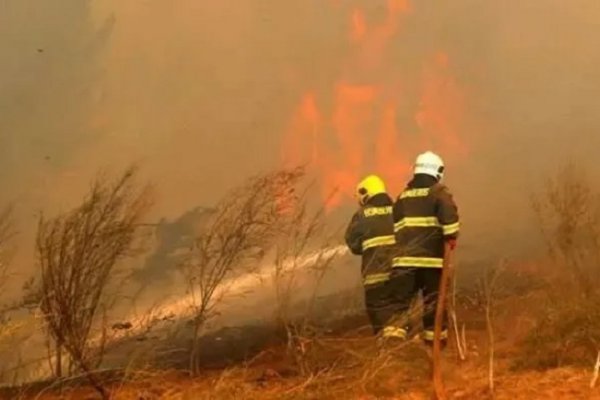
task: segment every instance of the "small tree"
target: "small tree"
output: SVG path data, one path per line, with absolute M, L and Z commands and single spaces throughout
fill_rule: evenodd
M 313 336 L 311 320 L 321 283 L 335 258 L 345 251 L 345 247 L 335 246 L 329 243 L 325 234 L 325 210 L 321 207 L 311 213 L 307 194 L 310 190 L 305 190 L 302 194 L 294 199 L 294 206 L 281 221 L 278 227 L 278 237 L 275 247 L 274 267 L 272 276 L 276 302 L 277 321 L 285 331 L 288 351 L 302 375 L 307 375 L 313 372 L 308 360 L 309 350 L 307 344 L 312 343 Z M 304 307 L 295 313 L 295 307 L 300 305 L 299 287 L 303 287 L 304 297 Z
M 190 372 L 196 375 L 199 371 L 199 359 L 200 351 L 198 342 L 207 321 L 216 315 L 218 306 L 229 293 L 228 286 L 232 279 L 249 272 L 256 266 L 256 262 L 263 258 L 272 243 L 277 231 L 276 227 L 287 211 L 289 201 L 293 196 L 296 184 L 304 173 L 302 169 L 295 169 L 275 172 L 252 178 L 247 183 L 227 194 L 216 208 L 201 232 L 188 252 L 182 266 L 182 271 L 186 280 L 192 314 L 193 334 L 190 355 Z
M 67 353 L 72 366 L 87 375 L 90 382 L 103 398 L 108 398 L 108 394 L 92 371 L 102 360 L 104 340 L 97 344 L 91 342 L 92 328 L 104 318 L 107 307 L 105 292 L 116 271 L 115 267 L 119 261 L 130 255 L 136 238 L 141 217 L 150 205 L 148 188 L 139 190 L 134 181 L 136 169 L 131 167 L 119 178 L 113 181 L 102 178 L 96 180 L 81 205 L 66 214 L 50 219 L 40 216 L 36 245 L 40 277 L 34 286 L 50 340 L 54 343 L 55 357 L 54 373 L 59 379 L 63 374 L 63 350 Z M 105 338 L 104 326 L 101 337 Z

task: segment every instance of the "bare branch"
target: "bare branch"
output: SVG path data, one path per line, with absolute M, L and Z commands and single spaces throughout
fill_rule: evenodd
M 278 225 L 293 206 L 296 196 L 296 184 L 304 174 L 303 169 L 292 169 L 267 174 L 250 179 L 247 184 L 235 189 L 225 197 L 215 209 L 207 224 L 187 253 L 181 269 L 187 282 L 193 318 L 193 335 L 190 362 L 190 373 L 195 373 L 198 369 L 198 340 L 205 323 L 216 315 L 218 306 L 228 294 L 227 285 L 234 279 L 254 270 L 258 261 L 262 259 L 272 244 L 278 232 Z
M 591 389 L 595 388 L 600 372 L 600 352 L 598 352 L 597 358 L 594 366 L 592 378 L 590 382 L 590 387 Z
M 2 290 L 8 279 L 9 272 L 8 268 L 12 254 L 10 243 L 15 234 L 13 215 L 13 210 L 12 206 L 6 206 L 0 213 L 0 290 Z
M 310 359 L 319 343 L 311 320 L 321 283 L 334 260 L 340 253 L 325 235 L 324 210 L 322 206 L 311 212 L 308 195 L 312 185 L 308 185 L 297 198 L 296 206 L 279 225 L 280 234 L 275 246 L 274 267 L 272 277 L 275 294 L 278 322 L 286 333 L 287 349 L 300 373 L 304 376 L 311 376 L 320 372 L 315 369 Z M 304 287 L 304 307 L 296 312 L 295 307 L 300 305 L 299 286 Z
M 52 339 L 55 352 L 55 374 L 60 378 L 62 374 L 62 350 L 66 351 L 72 364 L 88 376 L 91 383 L 104 397 L 108 395 L 91 371 L 100 363 L 103 353 L 104 329 L 99 344 L 91 344 L 92 328 L 102 322 L 109 300 L 104 295 L 119 262 L 132 254 L 133 245 L 136 239 L 141 218 L 150 205 L 149 188 L 138 189 L 134 181 L 137 170 L 132 167 L 124 172 L 118 180 L 110 181 L 105 178 L 99 178 L 93 183 L 89 192 L 79 207 L 65 214 L 50 219 L 40 216 L 36 245 L 40 276 L 39 282 L 30 282 L 30 294 L 39 301 L 48 333 Z

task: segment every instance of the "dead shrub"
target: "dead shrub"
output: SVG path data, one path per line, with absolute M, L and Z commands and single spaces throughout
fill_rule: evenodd
M 200 369 L 200 355 L 199 340 L 208 321 L 218 313 L 218 308 L 227 296 L 233 295 L 236 279 L 255 270 L 258 262 L 263 259 L 268 250 L 272 245 L 282 219 L 288 211 L 287 202 L 304 173 L 302 169 L 294 169 L 273 172 L 250 179 L 247 183 L 228 193 L 215 208 L 201 232 L 196 238 L 193 245 L 185 255 L 185 260 L 180 267 L 186 281 L 192 316 L 192 339 L 190 353 L 190 372 L 195 375 Z
M 66 374 L 81 371 L 103 398 L 108 398 L 108 393 L 93 371 L 101 363 L 107 332 L 105 322 L 106 314 L 113 299 L 106 297 L 107 288 L 117 275 L 116 265 L 125 258 L 132 255 L 141 219 L 150 204 L 148 188 L 139 189 L 135 183 L 136 168 L 129 168 L 116 181 L 101 177 L 96 180 L 81 205 L 71 211 L 53 218 L 40 217 L 36 243 L 36 247 L 40 278 L 30 282 L 28 298 L 36 300 L 42 313 L 49 339 L 52 344 L 50 348 L 53 371 L 57 379 Z M 100 341 L 92 340 L 96 329 L 100 330 Z M 67 371 L 63 366 L 65 355 L 69 362 Z
M 9 280 L 10 276 L 9 265 L 13 251 L 11 243 L 13 237 L 15 233 L 12 212 L 12 207 L 9 206 L 0 212 L 0 297 Z M 8 359 L 4 353 L 6 351 L 11 354 L 15 352 L 8 343 L 14 336 L 15 331 L 19 330 L 19 324 L 13 322 L 7 314 L 13 306 L 3 303 L 0 306 L 0 352 L 2 359 Z M 0 377 L 4 376 L 4 365 L 0 370 Z
M 524 342 L 524 354 L 516 365 L 537 368 L 550 368 L 568 364 L 583 362 L 588 366 L 594 361 L 600 345 L 600 313 L 597 306 L 600 301 L 600 295 L 597 289 L 600 281 L 600 198 L 598 190 L 589 179 L 585 171 L 573 164 L 567 164 L 551 179 L 547 181 L 543 191 L 533 197 L 533 208 L 542 236 L 547 248 L 548 260 L 539 277 L 544 283 L 543 295 L 541 299 L 543 305 L 536 316 L 536 324 Z
M 0 213 L 0 292 L 4 287 L 8 280 L 9 271 L 8 268 L 12 254 L 12 249 L 10 245 L 11 240 L 15 234 L 13 216 L 13 210 L 11 206 L 7 206 Z
M 290 208 L 278 227 L 272 277 L 276 303 L 276 319 L 280 329 L 284 331 L 288 354 L 300 374 L 305 376 L 317 373 L 320 368 L 319 355 L 322 351 L 319 341 L 319 329 L 314 320 L 315 308 L 321 284 L 333 262 L 342 252 L 338 246 L 333 245 L 326 230 L 324 210 L 322 206 L 312 212 L 307 194 L 312 188 L 309 186 L 293 199 L 294 206 Z
M 0 213 L 0 293 L 3 293 L 3 290 L 7 284 L 10 276 L 9 266 L 14 250 L 11 245 L 11 241 L 15 234 L 13 216 L 13 210 L 11 206 L 7 206 Z M 8 307 L 0 307 L 0 338 L 3 330 L 5 319 L 5 312 Z

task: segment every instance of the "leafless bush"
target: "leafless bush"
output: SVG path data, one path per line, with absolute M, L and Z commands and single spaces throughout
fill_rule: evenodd
M 585 171 L 573 164 L 568 164 L 558 172 L 554 178 L 548 180 L 542 192 L 534 195 L 532 203 L 537 222 L 555 270 L 550 272 L 561 274 L 553 277 L 563 279 L 563 285 L 569 285 L 585 296 L 594 295 L 600 280 L 600 208 L 600 195 L 589 179 Z
M 15 234 L 12 207 L 9 206 L 0 212 L 0 291 L 2 293 L 9 279 L 9 265 L 13 251 L 11 244 L 11 240 Z M 4 315 L 5 307 L 0 307 L 0 336 L 4 326 L 3 322 L 5 322 Z
M 182 270 L 187 283 L 193 317 L 193 335 L 190 356 L 190 372 L 195 375 L 199 369 L 199 347 L 198 342 L 206 322 L 215 316 L 225 297 L 232 294 L 232 287 L 236 278 L 253 270 L 259 260 L 263 259 L 277 233 L 279 221 L 288 211 L 296 184 L 303 175 L 303 169 L 294 169 L 275 172 L 252 178 L 247 183 L 227 194 L 216 208 L 204 229 L 196 239 L 194 244 L 187 254 L 182 266 Z
M 13 253 L 12 239 L 15 233 L 14 226 L 12 207 L 9 206 L 0 212 L 0 293 L 3 293 L 6 286 L 9 280 L 10 276 L 9 264 Z M 13 342 L 16 332 L 20 330 L 22 324 L 16 323 L 9 318 L 8 313 L 12 306 L 3 302 L 0 306 L 0 350 L 3 354 L 7 349 L 12 357 L 15 353 L 14 348 L 9 348 Z M 6 362 L 0 370 L 0 377 L 4 377 Z
M 320 286 L 333 261 L 342 251 L 338 246 L 334 246 L 328 239 L 325 230 L 325 217 L 323 207 L 311 212 L 307 196 L 310 187 L 295 199 L 295 206 L 281 222 L 275 249 L 274 266 L 272 278 L 275 291 L 277 320 L 286 335 L 288 353 L 293 359 L 301 374 L 308 375 L 315 372 L 310 359 L 316 339 L 316 332 L 311 320 Z M 298 305 L 301 309 L 297 310 Z
M 36 246 L 40 278 L 31 285 L 30 289 L 38 300 L 50 341 L 53 345 L 53 370 L 56 377 L 61 378 L 64 374 L 62 362 L 66 352 L 72 371 L 78 370 L 85 374 L 93 386 L 104 398 L 108 398 L 108 394 L 93 372 L 101 361 L 107 332 L 104 322 L 111 300 L 105 296 L 108 285 L 118 272 L 115 268 L 119 261 L 132 255 L 141 217 L 150 205 L 149 188 L 139 189 L 135 182 L 136 168 L 130 168 L 114 181 L 101 177 L 96 180 L 81 205 L 69 212 L 51 219 L 41 216 L 39 221 Z M 101 338 L 99 344 L 92 341 L 93 328 L 101 324 Z
M 569 363 L 578 363 L 593 360 L 600 346 L 600 313 L 597 306 L 600 299 L 597 288 L 600 283 L 600 197 L 598 192 L 584 170 L 573 164 L 568 164 L 560 170 L 556 176 L 547 181 L 543 191 L 533 197 L 533 207 L 543 238 L 547 246 L 549 260 L 539 277 L 545 282 L 544 296 L 540 300 L 543 304 L 543 311 L 537 315 L 536 325 L 524 342 L 525 346 L 523 358 L 520 362 L 520 366 L 543 368 L 559 366 Z
M 12 253 L 11 250 L 10 241 L 15 234 L 12 213 L 12 207 L 9 206 L 0 212 L 0 290 L 2 290 L 6 284 L 8 279 L 8 267 Z

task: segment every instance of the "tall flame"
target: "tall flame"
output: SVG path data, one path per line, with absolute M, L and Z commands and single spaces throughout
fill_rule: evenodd
M 388 0 L 386 17 L 378 24 L 369 25 L 362 8 L 355 8 L 349 12 L 349 39 L 352 51 L 352 58 L 343 64 L 341 77 L 331 83 L 329 96 L 320 99 L 316 90 L 310 89 L 303 94 L 291 119 L 283 145 L 284 162 L 292 164 L 306 164 L 319 176 L 328 210 L 353 197 L 355 186 L 364 174 L 375 173 L 384 178 L 391 192 L 399 191 L 410 174 L 410 168 L 417 153 L 429 149 L 437 151 L 446 159 L 466 155 L 467 148 L 461 139 L 460 129 L 465 107 L 463 92 L 451 72 L 449 56 L 441 50 L 423 59 L 420 76 L 403 79 L 385 59 L 390 42 L 398 36 L 402 20 L 412 12 L 408 0 Z M 418 79 L 417 91 L 402 90 L 402 82 L 413 82 Z M 332 99 L 332 106 L 328 113 L 322 105 Z

